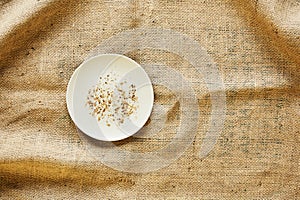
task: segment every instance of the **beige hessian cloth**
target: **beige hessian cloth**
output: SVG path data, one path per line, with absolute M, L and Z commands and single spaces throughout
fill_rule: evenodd
M 160 199 L 296 199 L 300 198 L 299 179 L 299 129 L 300 106 L 299 102 L 300 42 L 300 0 L 138 0 L 56 0 L 0 0 L 0 164 L 0 199 L 80 199 L 121 198 Z M 111 169 L 89 154 L 77 133 L 76 129 L 67 112 L 65 98 L 66 86 L 74 70 L 96 46 L 106 39 L 123 31 L 142 27 L 171 29 L 189 36 L 197 41 L 205 48 L 218 66 L 224 81 L 227 98 L 227 106 L 226 119 L 223 130 L 212 152 L 205 158 L 200 160 L 198 156 L 210 112 L 209 98 L 199 97 L 200 122 L 195 141 L 179 159 L 168 167 L 146 174 L 131 174 Z M 157 59 L 163 63 L 176 65 L 182 59 L 171 55 L 166 52 L 153 54 L 145 49 L 128 55 L 138 61 L 145 59 Z M 151 151 L 166 144 L 170 140 L 163 138 L 154 142 L 120 142 L 115 144 L 131 150 Z M 165 89 L 155 88 L 160 92 L 155 101 L 168 102 L 169 94 Z M 177 123 L 175 115 L 178 105 L 175 104 L 169 114 L 168 123 Z

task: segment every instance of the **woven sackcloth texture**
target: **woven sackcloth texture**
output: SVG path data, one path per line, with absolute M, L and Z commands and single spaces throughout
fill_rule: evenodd
M 299 119 L 300 111 L 300 0 L 84 0 L 0 0 L 0 199 L 300 199 L 299 143 L 300 127 Z M 224 121 L 217 130 L 220 134 L 208 155 L 199 156 L 206 132 L 209 128 L 213 106 L 211 95 L 202 77 L 189 61 L 178 54 L 163 49 L 137 48 L 124 54 L 140 63 L 145 63 L 151 77 L 153 63 L 171 68 L 170 73 L 165 70 L 155 72 L 171 83 L 176 83 L 175 74 L 180 74 L 193 90 L 197 105 L 192 111 L 199 111 L 197 115 L 193 112 L 186 115 L 188 123 L 194 126 L 185 126 L 195 135 L 187 149 L 172 149 L 176 151 L 184 151 L 176 159 L 164 167 L 145 173 L 135 173 L 110 167 L 94 154 L 76 128 L 68 113 L 66 102 L 67 84 L 74 71 L 85 59 L 98 52 L 107 53 L 102 49 L 96 48 L 104 42 L 127 31 L 135 32 L 145 30 L 166 30 L 190 38 L 207 52 L 207 56 L 213 60 L 223 84 L 226 97 L 226 109 Z M 180 112 L 190 101 L 178 101 L 173 90 L 162 85 L 154 84 L 155 104 L 163 107 L 164 114 L 151 116 L 149 122 L 152 127 L 165 126 L 158 134 L 147 137 L 132 137 L 112 144 L 123 150 L 143 153 L 152 152 L 165 147 L 175 137 L 177 129 L 184 118 Z M 191 50 L 173 37 L 167 38 L 163 41 L 174 39 L 174 44 L 178 51 L 190 52 L 186 56 L 195 56 Z M 113 43 L 109 53 L 122 53 L 118 44 L 133 41 L 133 36 Z M 182 94 L 190 98 L 191 93 L 182 87 Z M 109 48 L 109 41 L 105 47 Z M 170 151 L 167 156 L 173 155 Z

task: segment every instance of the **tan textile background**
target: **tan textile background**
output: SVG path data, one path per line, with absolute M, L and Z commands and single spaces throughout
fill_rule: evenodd
M 218 0 L 214 1 L 170 0 L 97 0 L 84 1 L 68 0 L 27 0 L 0 0 L 0 171 L 0 199 L 70 199 L 129 198 L 248 199 L 299 199 L 300 174 L 299 169 L 299 125 L 300 106 L 299 102 L 300 42 L 300 2 L 296 0 Z M 148 174 L 129 174 L 110 169 L 88 154 L 81 141 L 66 109 L 65 94 L 68 81 L 74 70 L 88 55 L 102 41 L 120 32 L 139 27 L 157 27 L 175 30 L 187 35 L 199 42 L 208 52 L 218 65 L 223 77 L 227 96 L 227 113 L 223 131 L 215 147 L 208 157 L 200 160 L 198 154 L 210 111 L 210 102 L 207 95 L 199 96 L 200 126 L 194 142 L 184 154 L 176 162 L 165 168 Z M 156 59 L 163 63 L 179 68 L 188 64 L 172 54 L 141 51 L 127 55 L 138 61 L 150 59 Z M 163 146 L 168 140 L 156 144 L 141 142 L 130 139 L 116 144 L 128 149 L 147 151 Z M 163 102 L 171 96 L 166 90 L 156 88 L 156 101 Z M 174 117 L 179 106 L 172 101 L 173 106 L 168 119 L 170 123 L 177 123 Z

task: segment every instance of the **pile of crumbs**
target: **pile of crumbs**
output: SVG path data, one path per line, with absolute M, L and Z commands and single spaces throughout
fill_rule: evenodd
M 128 118 L 135 113 L 138 108 L 138 98 L 136 95 L 136 86 L 133 84 L 128 84 L 126 80 L 122 81 L 117 81 L 117 75 L 110 73 L 99 77 L 98 82 L 95 86 L 88 91 L 87 101 L 86 104 L 90 110 L 90 114 L 95 117 L 99 121 L 105 121 L 107 126 L 111 126 L 112 123 L 116 123 L 118 125 L 122 124 L 126 118 Z

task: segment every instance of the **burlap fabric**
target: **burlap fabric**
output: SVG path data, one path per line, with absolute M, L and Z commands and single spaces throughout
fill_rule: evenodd
M 0 87 L 1 112 L 0 117 L 0 199 L 129 199 L 276 199 L 299 199 L 299 121 L 300 107 L 299 103 L 300 37 L 300 2 L 296 0 L 263 0 L 251 1 L 219 0 L 215 1 L 163 0 L 159 1 L 147 0 L 84 1 L 2 0 L 0 4 L 0 74 L 1 78 Z M 75 126 L 68 115 L 65 98 L 66 86 L 74 70 L 103 41 L 126 30 L 133 30 L 137 28 L 159 28 L 177 31 L 197 41 L 216 62 L 225 85 L 227 110 L 224 126 L 215 146 L 208 156 L 200 159 L 199 154 L 205 133 L 208 128 L 211 105 L 209 95 L 198 77 L 191 72 L 190 64 L 179 56 L 169 52 L 143 49 L 128 53 L 128 56 L 139 62 L 154 61 L 173 67 L 192 83 L 197 95 L 199 106 L 199 118 L 194 141 L 180 158 L 167 167 L 148 173 L 128 173 L 112 169 L 104 165 L 92 155 L 80 137 Z M 163 147 L 169 143 L 180 120 L 179 112 L 180 106 L 173 93 L 164 87 L 155 86 L 155 101 L 169 106 L 165 121 L 171 127 L 151 139 L 139 139 L 133 138 L 113 143 L 121 148 L 132 151 L 149 152 Z

